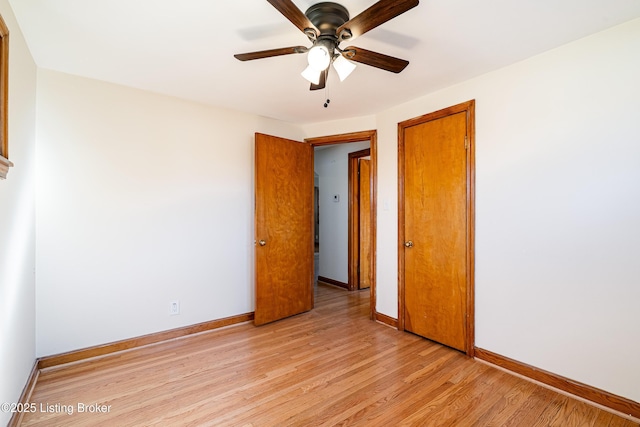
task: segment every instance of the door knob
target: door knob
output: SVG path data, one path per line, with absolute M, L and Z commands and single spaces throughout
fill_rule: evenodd
M 414 243 L 410 240 L 404 243 L 405 247 L 410 248 L 414 246 Z
M 266 245 L 266 241 L 264 240 L 260 240 L 259 242 L 260 246 L 264 246 Z

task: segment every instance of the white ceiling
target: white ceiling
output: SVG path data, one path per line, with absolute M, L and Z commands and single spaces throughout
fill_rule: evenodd
M 398 104 L 504 66 L 640 16 L 640 0 L 421 0 L 417 7 L 348 43 L 352 45 L 409 60 L 410 64 L 401 74 L 395 74 L 360 64 L 350 77 L 341 83 L 333 71 L 328 83 L 329 108 L 322 107 L 327 96 L 324 90 L 309 92 L 309 83 L 299 75 L 306 65 L 306 55 L 291 55 L 244 62 L 235 59 L 232 54 L 275 48 L 311 44 L 301 32 L 265 0 L 9 0 L 36 63 L 40 67 L 111 82 L 213 105 L 244 111 L 291 122 L 306 123 L 369 115 Z M 353 17 L 373 4 L 376 0 L 338 0 Z M 317 0 L 293 0 L 303 12 Z

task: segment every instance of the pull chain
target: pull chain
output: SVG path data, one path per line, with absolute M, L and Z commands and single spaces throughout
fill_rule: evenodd
M 327 82 L 325 85 L 325 95 L 327 98 L 325 103 L 324 104 L 324 108 L 326 108 L 329 106 L 330 102 L 329 96 L 328 81 Z

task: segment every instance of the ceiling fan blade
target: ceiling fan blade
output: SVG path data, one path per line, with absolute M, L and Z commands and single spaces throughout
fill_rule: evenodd
M 343 39 L 352 38 L 357 37 L 386 22 L 407 11 L 419 4 L 419 0 L 379 0 L 379 1 L 361 13 L 342 25 L 337 29 L 336 34 Z M 343 30 L 348 30 L 351 35 L 347 37 L 341 37 Z
M 409 63 L 409 61 L 382 54 L 364 49 L 351 46 L 343 49 L 342 56 L 350 60 L 361 63 L 395 73 L 401 72 Z
M 290 0 L 266 0 L 299 29 L 306 34 L 305 29 L 312 29 L 317 36 L 318 30 L 301 10 Z
M 240 54 L 235 54 L 234 57 L 241 61 L 245 61 L 264 58 L 284 55 L 293 54 L 304 53 L 308 51 L 308 48 L 301 46 L 293 46 L 295 47 L 280 48 L 261 51 L 252 52 Z
M 312 83 L 311 82 L 310 89 L 311 90 L 317 90 L 324 89 L 326 85 L 326 80 L 327 82 L 329 68 L 327 68 L 320 74 L 320 78 L 318 86 Z

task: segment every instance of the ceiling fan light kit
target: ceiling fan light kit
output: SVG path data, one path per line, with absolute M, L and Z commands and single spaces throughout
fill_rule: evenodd
M 340 54 L 335 53 L 337 46 L 331 40 L 325 39 L 320 39 L 309 49 L 307 57 L 309 66 L 301 73 L 304 78 L 315 85 L 319 85 L 321 74 L 324 71 L 332 64 L 342 82 L 357 66 L 346 59 Z
M 352 46 L 342 49 L 338 48 L 341 42 L 361 35 L 418 5 L 420 0 L 380 0 L 351 20 L 348 10 L 341 5 L 333 2 L 322 2 L 313 5 L 303 14 L 292 0 L 266 0 L 307 36 L 312 44 L 310 48 L 298 46 L 233 55 L 239 60 L 244 61 L 290 54 L 307 53 L 308 67 L 300 74 L 311 83 L 311 90 L 324 89 L 331 63 L 341 82 L 347 78 L 357 66 L 353 61 L 395 73 L 401 72 L 410 62 L 404 60 Z
M 356 68 L 356 64 L 346 59 L 341 55 L 337 55 L 333 62 L 333 66 L 339 77 L 340 81 L 344 81 Z
M 316 70 L 320 72 L 326 69 L 330 64 L 332 59 L 332 55 L 334 48 L 329 40 L 318 40 L 314 45 L 308 52 L 307 57 L 309 66 Z
M 314 85 L 319 85 L 320 80 L 321 76 L 322 70 L 318 70 L 313 67 L 310 64 L 301 74 L 305 79 Z

